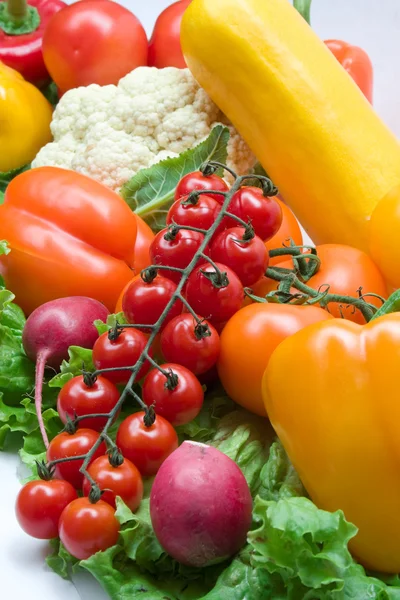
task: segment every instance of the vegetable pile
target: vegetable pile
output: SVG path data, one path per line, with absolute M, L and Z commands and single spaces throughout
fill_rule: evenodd
M 400 301 L 399 278 L 400 146 L 372 109 L 372 65 L 363 51 L 340 41 L 321 42 L 309 27 L 311 0 L 288 1 L 182 0 L 168 7 L 157 20 L 149 46 L 143 27 L 130 11 L 109 0 L 91 0 L 66 6 L 49 2 L 55 15 L 47 23 L 42 2 L 8 0 L 0 5 L 0 58 L 8 55 L 1 46 L 23 47 L 24 35 L 37 41 L 41 77 L 26 67 L 33 58 L 0 65 L 0 112 L 7 107 L 0 181 L 0 449 L 18 446 L 27 474 L 16 500 L 16 518 L 26 535 L 51 541 L 47 564 L 63 578 L 85 569 L 95 577 L 113 600 L 261 600 L 270 599 L 380 600 L 400 598 L 398 431 L 396 386 L 392 385 L 400 364 Z M 317 246 L 304 244 L 297 217 L 311 234 Z M 53 108 L 42 92 L 52 77 Z

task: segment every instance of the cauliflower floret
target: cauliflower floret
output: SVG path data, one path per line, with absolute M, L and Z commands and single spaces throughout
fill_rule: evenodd
M 32 163 L 33 167 L 51 165 L 72 169 L 90 176 L 117 191 L 128 180 L 140 170 L 168 157 L 174 156 L 196 145 L 208 136 L 213 126 L 219 122 L 229 126 L 231 137 L 228 147 L 228 164 L 241 175 L 255 164 L 255 157 L 230 123 L 195 80 L 188 69 L 140 67 L 121 79 L 118 86 L 110 85 L 104 86 L 92 85 L 71 90 L 63 95 L 54 113 L 51 128 L 55 140 L 43 148 Z

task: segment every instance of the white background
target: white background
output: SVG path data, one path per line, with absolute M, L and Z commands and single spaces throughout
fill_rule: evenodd
M 396 0 L 314 0 L 312 15 L 312 23 L 314 28 L 321 37 L 342 39 L 361 46 L 369 53 L 375 67 L 375 108 L 390 127 L 400 138 L 400 2 Z M 22 600 L 77 600 L 104 600 L 108 598 L 93 579 L 89 576 L 80 576 L 74 585 L 61 579 L 50 571 L 44 564 L 47 545 L 28 537 L 19 529 L 14 516 L 14 504 L 19 485 L 17 478 L 18 461 L 15 454 L 4 453 L 0 455 L 1 492 L 0 497 L 0 553 L 1 597 L 5 599 Z M 141 20 L 149 35 L 157 15 L 169 4 L 169 0 L 150 0 L 144 1 L 125 0 L 120 3 L 130 8 Z

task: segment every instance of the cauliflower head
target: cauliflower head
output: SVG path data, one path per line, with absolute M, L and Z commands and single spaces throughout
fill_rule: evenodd
M 148 167 L 168 157 L 173 157 L 196 145 L 208 136 L 214 125 L 221 123 L 228 126 L 231 135 L 228 147 L 228 165 L 239 174 L 247 173 L 256 162 L 255 157 L 238 133 L 193 77 L 188 69 L 139 67 L 120 80 L 118 86 L 110 85 L 105 86 L 91 85 L 74 89 L 65 93 L 55 109 L 51 125 L 54 141 L 43 147 L 33 161 L 32 167 L 55 166 L 73 170 L 89 176 L 117 191 L 142 168 Z

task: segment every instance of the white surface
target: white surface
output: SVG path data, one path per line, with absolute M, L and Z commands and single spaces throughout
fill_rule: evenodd
M 313 27 L 323 39 L 332 38 L 342 39 L 361 46 L 370 54 L 375 70 L 375 107 L 378 112 L 400 138 L 400 92 L 398 83 L 400 79 L 400 63 L 398 59 L 400 52 L 400 3 L 396 0 L 314 0 L 312 15 Z M 39 542 L 28 537 L 19 529 L 14 516 L 14 501 L 19 488 L 16 474 L 18 463 L 15 455 L 4 453 L 0 455 L 0 468 L 2 487 L 0 498 L 0 550 L 1 598 L 17 600 L 73 600 L 105 600 L 107 597 L 94 580 L 89 576 L 80 578 L 75 582 L 76 586 L 59 578 L 45 566 L 46 543 Z M 123 0 L 122 4 L 130 8 L 141 20 L 149 35 L 158 13 L 171 2 L 168 0 L 151 0 L 147 2 L 128 0 Z

